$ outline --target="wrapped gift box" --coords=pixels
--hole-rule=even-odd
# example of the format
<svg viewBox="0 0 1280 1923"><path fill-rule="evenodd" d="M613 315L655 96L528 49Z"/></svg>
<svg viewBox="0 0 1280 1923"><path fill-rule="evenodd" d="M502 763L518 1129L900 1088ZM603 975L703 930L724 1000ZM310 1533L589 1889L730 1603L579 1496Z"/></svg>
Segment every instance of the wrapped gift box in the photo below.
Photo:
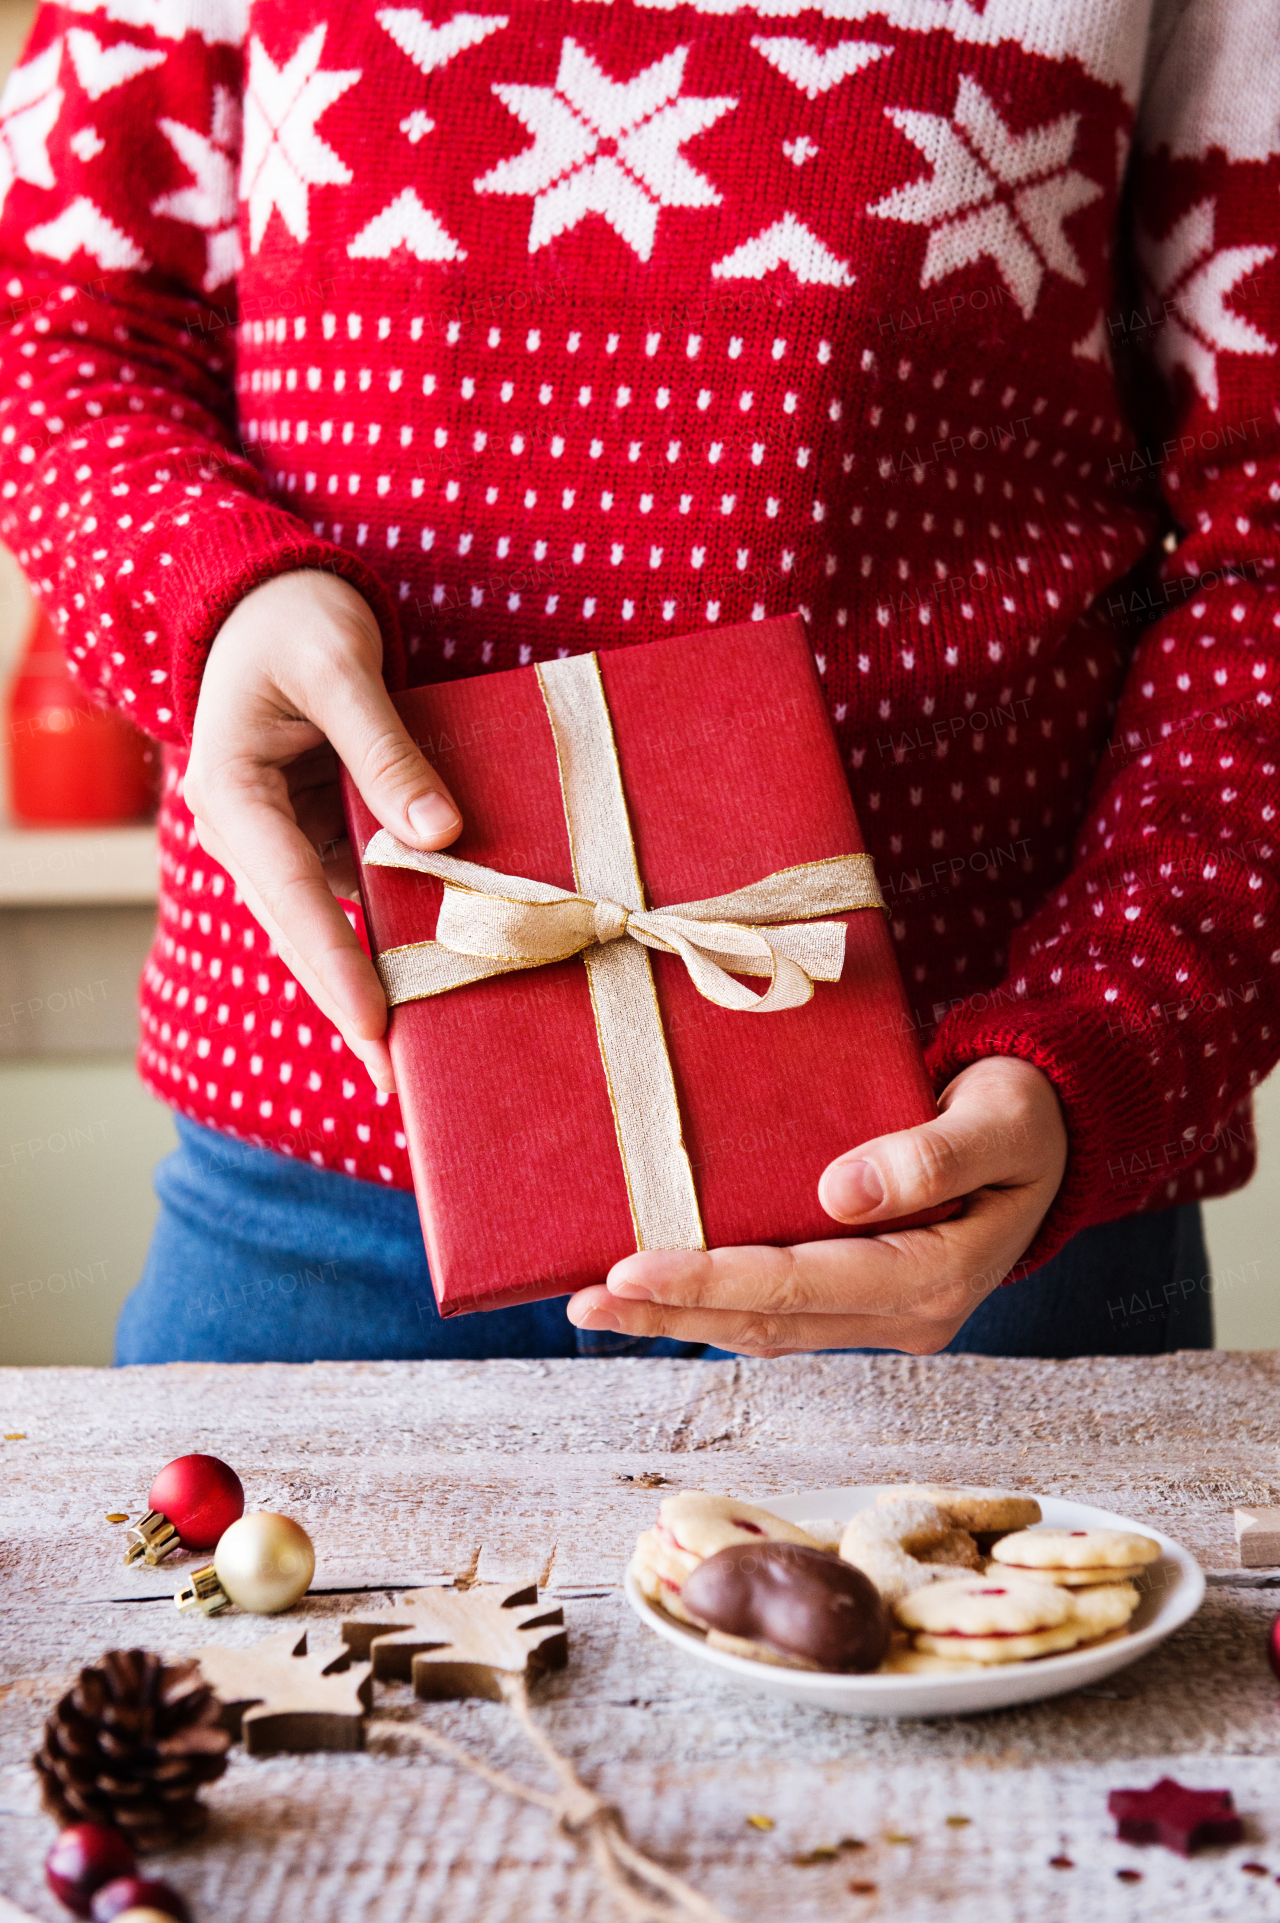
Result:
<svg viewBox="0 0 1280 1923"><path fill-rule="evenodd" d="M629 1122L620 1064L630 1040L606 1035L611 1016L588 953L542 965L460 962L508 971L393 1007L389 1036L428 1256L442 1315L561 1295L596 1281L636 1246L698 1246L698 1217L706 1245L790 1243L856 1234L824 1213L815 1190L828 1161L869 1138L927 1120L937 1112L880 906L844 913L845 953L838 980L818 980L806 1004L759 1014L718 1006L699 993L680 954L641 948L626 935L606 946L629 951L632 983L646 955L657 1003L625 1069L642 1077ZM607 704L638 879L628 910L705 902L784 870L856 855L869 867L802 621L792 616L600 654L596 686ZM447 855L572 896L587 831L569 835L573 780L548 687L596 675L596 656L534 668L421 688L397 697L396 708L461 807L466 827ZM344 795L372 947L386 980L435 936L445 886L436 875L365 861L380 827L347 778ZM693 1227L671 1229L643 1200L645 1146L627 1138L656 1128L659 1157L686 1154ZM732 978L760 996L769 985L758 974ZM941 1219L948 1207L910 1221Z"/></svg>

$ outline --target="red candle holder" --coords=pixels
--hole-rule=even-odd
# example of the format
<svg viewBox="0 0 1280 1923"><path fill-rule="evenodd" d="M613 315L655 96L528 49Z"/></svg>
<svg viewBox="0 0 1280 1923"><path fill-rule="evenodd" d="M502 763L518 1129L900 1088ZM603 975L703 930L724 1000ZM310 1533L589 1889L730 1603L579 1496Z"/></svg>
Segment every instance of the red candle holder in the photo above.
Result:
<svg viewBox="0 0 1280 1923"><path fill-rule="evenodd" d="M158 754L155 745L118 713L95 702L73 681L46 612L37 608L25 652L8 697L9 801L13 821L27 827L60 827L131 823L147 819L155 806Z"/></svg>

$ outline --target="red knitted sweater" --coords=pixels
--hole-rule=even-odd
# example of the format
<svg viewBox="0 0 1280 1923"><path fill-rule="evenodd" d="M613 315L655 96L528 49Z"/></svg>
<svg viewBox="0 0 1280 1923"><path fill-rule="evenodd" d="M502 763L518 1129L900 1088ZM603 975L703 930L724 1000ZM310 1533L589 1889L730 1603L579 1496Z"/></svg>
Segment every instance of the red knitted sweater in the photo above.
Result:
<svg viewBox="0 0 1280 1923"><path fill-rule="evenodd" d="M294 984L215 863L199 851L178 786L208 645L240 595L282 569L332 567L366 594L382 624L392 685L472 674L802 608L885 894L909 996L938 1083L986 1053L1022 1055L1053 1077L1070 1123L1069 1171L1031 1262L1086 1224L1236 1186L1253 1167L1247 1092L1277 1057L1276 729L1279 267L1275 0L760 0L503 0L501 13L305 0L73 0L44 7L1 103L0 526L53 615L80 679L167 743L160 931L144 977L142 1069L151 1087L198 1122L372 1182L410 1185L400 1119Z"/></svg>

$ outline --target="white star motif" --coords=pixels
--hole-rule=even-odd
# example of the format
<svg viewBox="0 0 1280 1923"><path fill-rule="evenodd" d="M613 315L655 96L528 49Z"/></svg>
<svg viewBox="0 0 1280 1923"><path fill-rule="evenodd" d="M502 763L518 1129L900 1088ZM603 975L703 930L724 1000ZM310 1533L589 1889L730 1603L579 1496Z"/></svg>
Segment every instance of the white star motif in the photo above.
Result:
<svg viewBox="0 0 1280 1923"><path fill-rule="evenodd" d="M65 264L82 250L107 270L144 270L149 264L147 258L128 235L115 225L89 197L81 194L61 210L54 220L28 230L24 238L30 250L48 255Z"/></svg>
<svg viewBox="0 0 1280 1923"><path fill-rule="evenodd" d="M349 258L388 258L401 245L422 261L465 260L466 252L433 212L425 207L413 187L406 187L368 222L347 247ZM420 12L410 9L384 9L375 15L377 22L423 73L429 75L509 24L508 16L458 14L438 28L428 23ZM412 146L417 144L437 126L425 109L415 109L398 124Z"/></svg>
<svg viewBox="0 0 1280 1923"><path fill-rule="evenodd" d="M643 262L651 258L660 208L699 208L720 204L721 193L679 153L680 146L737 105L736 97L679 97L688 47L677 48L626 82L611 80L584 49L565 37L554 87L495 83L494 92L535 138L533 147L499 163L474 183L476 192L534 196L528 246L531 254L577 224L589 213L599 213Z"/></svg>
<svg viewBox="0 0 1280 1923"><path fill-rule="evenodd" d="M1155 332L1154 356L1168 376L1174 365L1182 365L1211 409L1219 409L1218 351L1257 355L1275 355L1277 345L1226 305L1227 297L1245 276L1275 256L1275 247L1256 245L1214 249L1216 201L1209 197L1190 208L1161 242L1139 232L1136 238L1138 256L1165 318Z"/></svg>
<svg viewBox="0 0 1280 1923"><path fill-rule="evenodd" d="M803 166L807 160L816 156L821 149L804 134L793 140L782 142L782 152L798 168Z"/></svg>
<svg viewBox="0 0 1280 1923"><path fill-rule="evenodd" d="M58 117L64 95L57 83L62 43L58 38L30 63L12 70L0 98L0 209L3 205L15 180L45 188L54 187L55 181L47 150L48 137Z"/></svg>
<svg viewBox="0 0 1280 1923"><path fill-rule="evenodd" d="M784 263L802 284L822 284L847 287L853 285L856 279L847 262L839 259L789 210L762 232L741 245L729 255L712 265L711 274L718 278L761 278Z"/></svg>
<svg viewBox="0 0 1280 1923"><path fill-rule="evenodd" d="M374 17L401 49L425 75L447 64L461 52L481 42L490 35L505 28L509 23L508 16L488 16L460 13L438 28L429 24L419 11L411 9L383 9Z"/></svg>
<svg viewBox="0 0 1280 1923"><path fill-rule="evenodd" d="M1072 113L1018 135L1013 134L981 87L968 76L962 76L952 119L909 109L885 109L887 115L932 163L933 176L898 190L868 208L871 215L930 227L920 284L923 288L984 256L994 260L1026 319L1033 313L1046 269L1080 285L1086 275L1064 231L1064 220L1098 198L1104 189L1069 165L1081 115Z"/></svg>
<svg viewBox="0 0 1280 1923"><path fill-rule="evenodd" d="M208 293L232 278L242 264L237 217L235 161L240 142L240 116L238 102L229 90L218 84L214 90L211 130L209 137L181 122L162 117L156 122L197 184L166 193L151 203L152 214L167 215L201 229L206 235L206 270L202 286Z"/></svg>
<svg viewBox="0 0 1280 1923"><path fill-rule="evenodd" d="M110 47L104 47L93 33L73 27L67 34L67 46L78 81L88 98L93 101L138 75L164 64L168 56L166 51L142 48L128 41L121 41Z"/></svg>
<svg viewBox="0 0 1280 1923"><path fill-rule="evenodd" d="M315 122L343 93L361 78L361 70L319 71L327 27L322 23L303 39L285 67L277 68L256 35L252 38L245 96L244 143L239 194L249 202L251 249L257 251L274 207L295 239L304 243L309 237L309 187L349 184L353 174L316 131Z"/></svg>
<svg viewBox="0 0 1280 1923"><path fill-rule="evenodd" d="M180 41L189 32L199 33L206 45L224 44L241 45L245 37L248 0L68 0L70 11L81 14L102 12L109 21L150 29L159 37Z"/></svg>
<svg viewBox="0 0 1280 1923"><path fill-rule="evenodd" d="M870 64L893 53L893 47L870 42L848 41L824 51L799 38L786 37L768 38L753 36L751 46L812 100Z"/></svg>

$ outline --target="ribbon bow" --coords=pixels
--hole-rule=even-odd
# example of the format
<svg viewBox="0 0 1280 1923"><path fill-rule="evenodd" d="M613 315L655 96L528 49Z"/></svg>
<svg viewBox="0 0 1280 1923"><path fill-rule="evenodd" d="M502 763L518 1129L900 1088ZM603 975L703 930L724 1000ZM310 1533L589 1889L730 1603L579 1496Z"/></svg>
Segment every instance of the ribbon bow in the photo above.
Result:
<svg viewBox="0 0 1280 1923"><path fill-rule="evenodd" d="M435 994L490 975L553 963L627 937L651 949L680 955L699 993L721 1008L745 1012L774 1012L803 1005L812 996L814 980L839 980L844 961L845 927L839 922L797 922L760 928L792 914L828 915L881 904L868 855L845 856L783 870L728 895L652 910L576 893L441 854L412 850L381 829L364 850L364 864L411 869L436 876L446 884L434 941L384 951L377 961L391 1004ZM769 988L760 996L732 978L736 974L771 977ZM459 967L458 957L490 965Z"/></svg>
<svg viewBox="0 0 1280 1923"><path fill-rule="evenodd" d="M375 959L391 1007L430 997L485 979L582 955L588 973L597 1033L639 1248L701 1248L706 1246L647 949L679 954L700 995L726 1010L766 1013L798 1008L811 998L814 980L839 980L844 960L845 926L811 918L884 907L869 854L849 854L787 868L723 896L653 909L645 907L610 718L594 653L543 664L536 669L557 752L576 891L492 870L450 855L414 850L380 829L363 850L364 865L417 870L445 882L435 939L384 950ZM733 977L769 977L769 988L758 996Z"/></svg>

